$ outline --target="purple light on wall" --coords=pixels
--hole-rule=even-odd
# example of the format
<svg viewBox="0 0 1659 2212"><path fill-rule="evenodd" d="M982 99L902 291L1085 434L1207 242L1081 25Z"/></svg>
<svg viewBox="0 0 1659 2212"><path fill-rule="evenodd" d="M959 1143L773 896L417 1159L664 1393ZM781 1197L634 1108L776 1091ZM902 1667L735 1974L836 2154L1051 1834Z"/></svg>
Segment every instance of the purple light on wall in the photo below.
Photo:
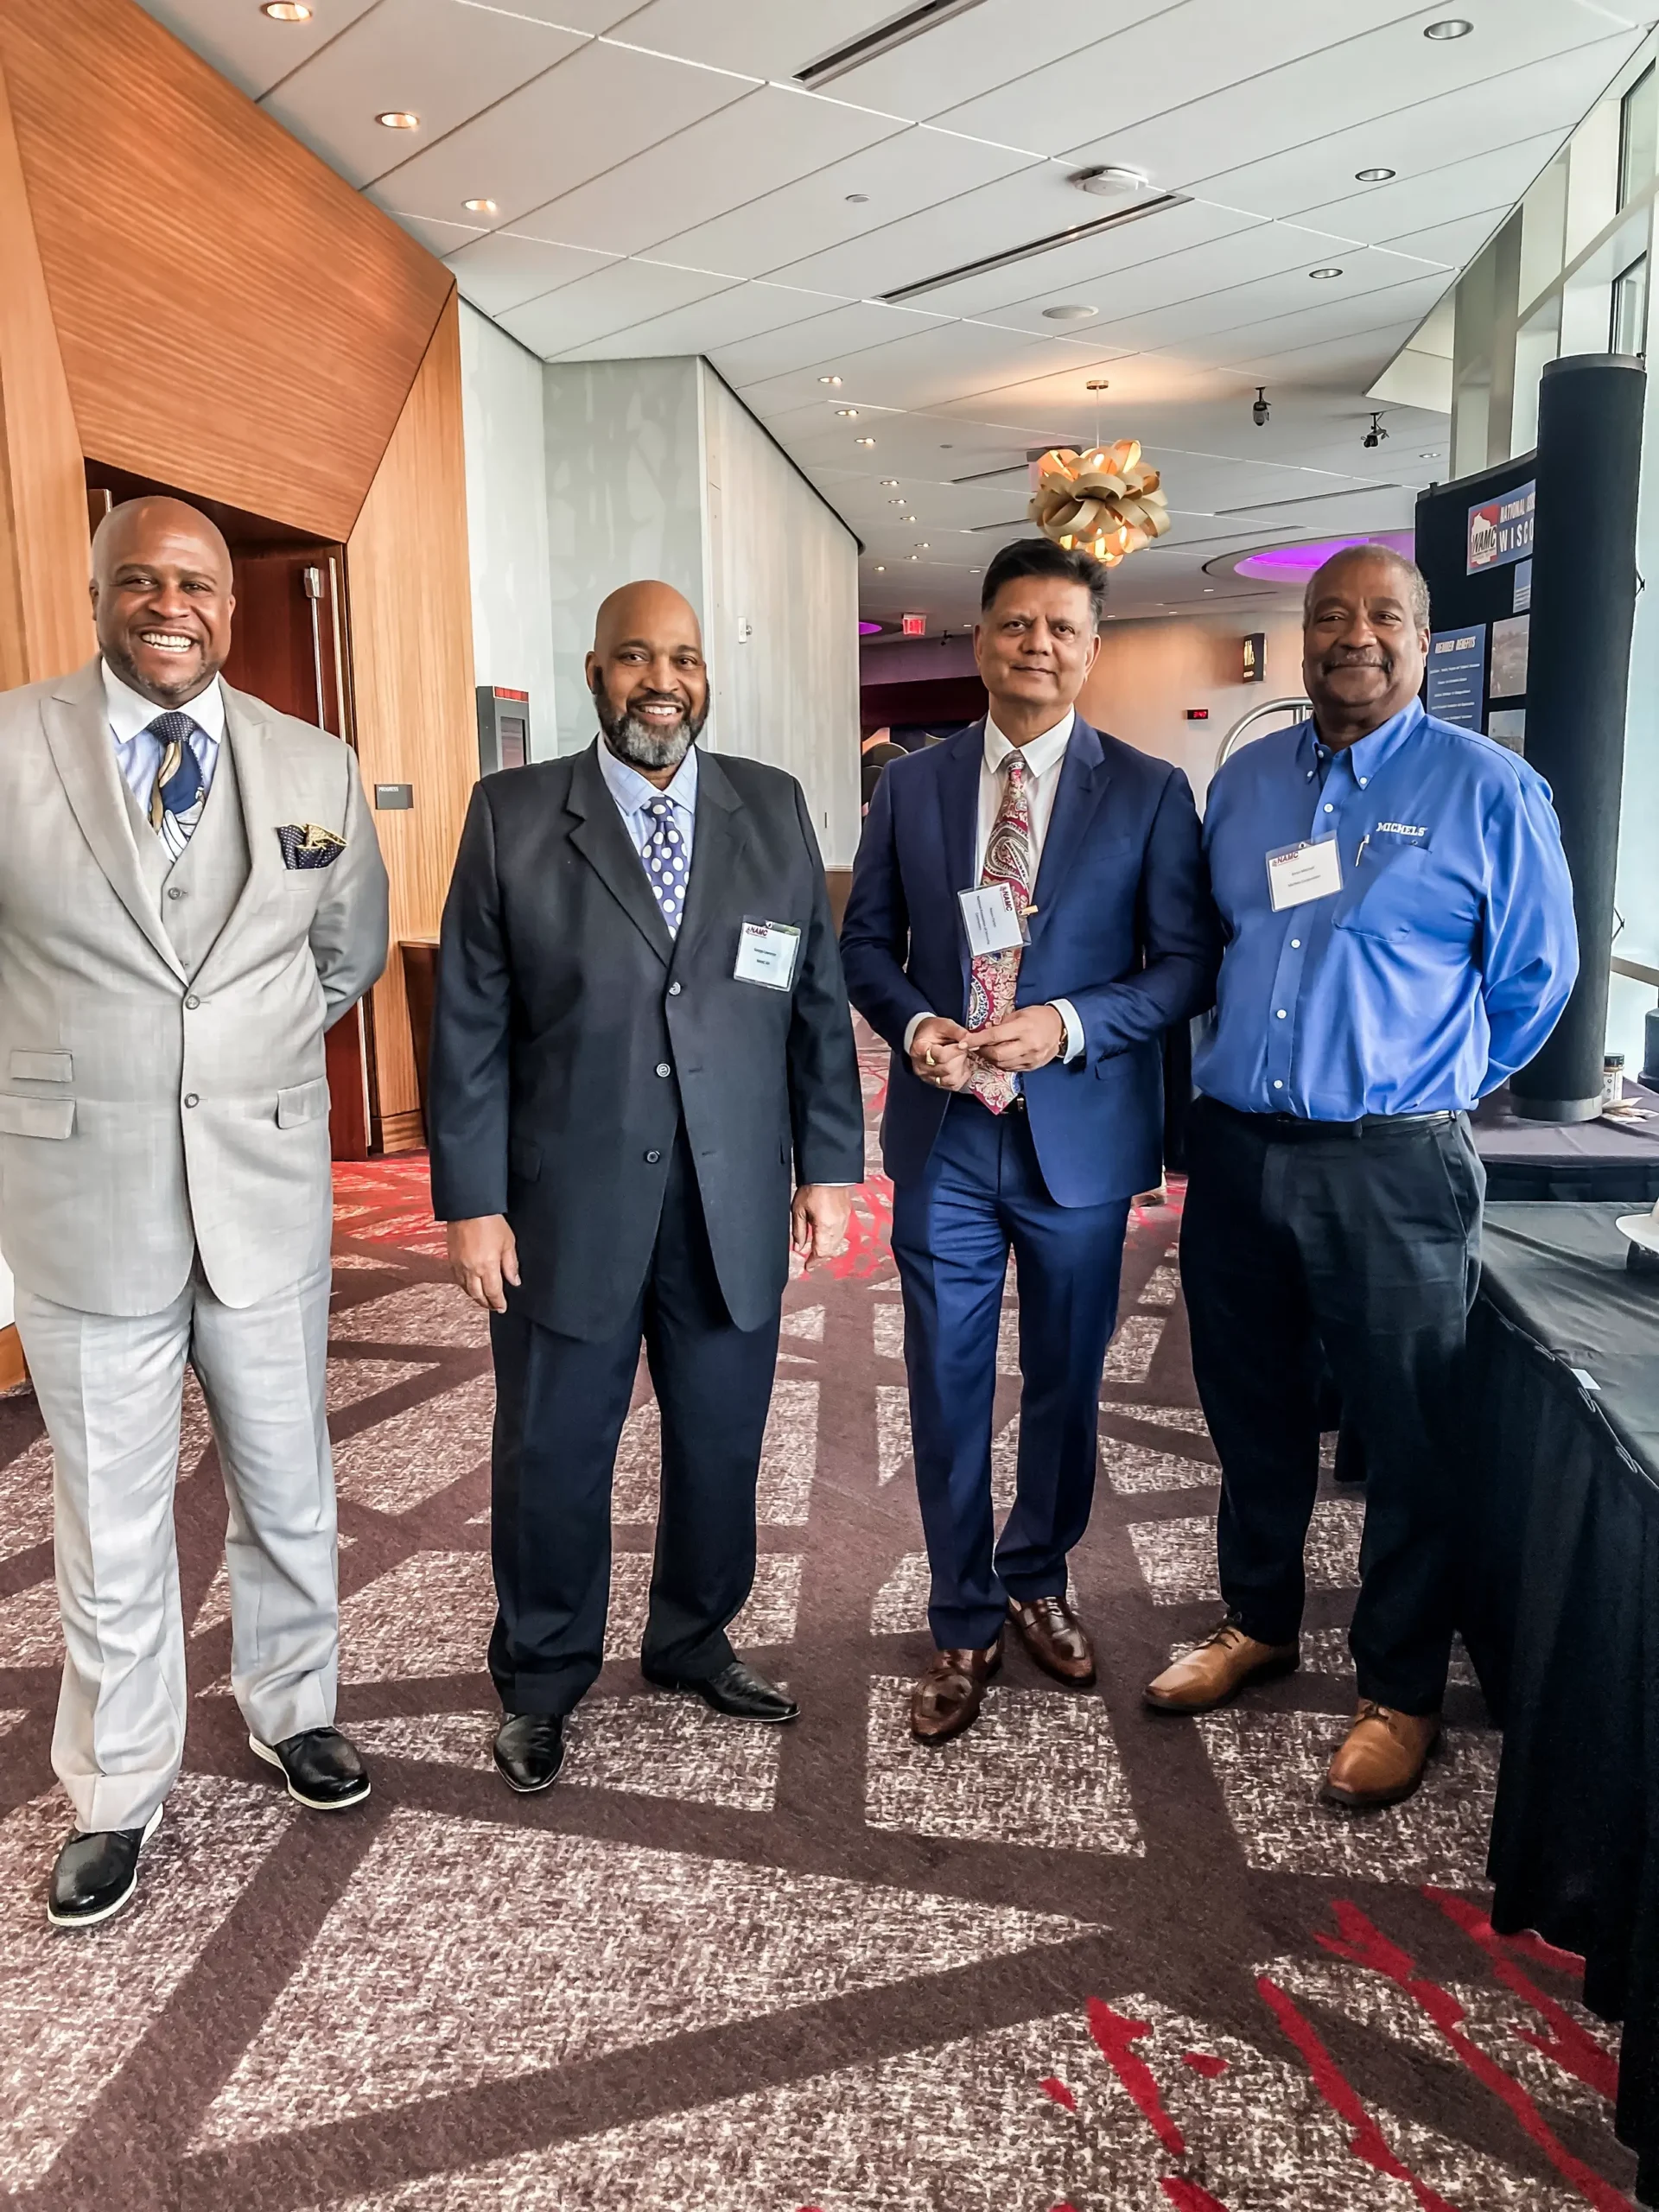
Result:
<svg viewBox="0 0 1659 2212"><path fill-rule="evenodd" d="M858 632L861 638L881 633L883 625L877 621L861 619L858 623Z"/></svg>
<svg viewBox="0 0 1659 2212"><path fill-rule="evenodd" d="M1302 583L1338 551L1352 545L1374 544L1413 559L1414 550L1414 534L1408 531L1337 537L1323 540L1270 548L1244 556L1233 563L1234 572L1243 576L1277 582Z"/></svg>

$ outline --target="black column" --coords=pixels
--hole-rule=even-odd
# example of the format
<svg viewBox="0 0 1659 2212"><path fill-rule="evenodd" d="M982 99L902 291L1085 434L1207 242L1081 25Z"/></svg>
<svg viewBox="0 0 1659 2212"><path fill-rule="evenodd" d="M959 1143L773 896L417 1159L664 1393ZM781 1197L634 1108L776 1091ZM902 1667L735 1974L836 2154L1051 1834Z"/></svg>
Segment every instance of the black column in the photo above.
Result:
<svg viewBox="0 0 1659 2212"><path fill-rule="evenodd" d="M1642 365L1630 356L1589 355L1562 358L1545 366L1540 390L1535 514L1524 757L1551 785L1573 885L1580 959L1580 980L1554 1032L1535 1058L1511 1078L1510 1091L1516 1112L1532 1120L1564 1122L1593 1119L1599 1111L1621 794L1629 661L1637 583L1635 543L1645 380Z"/></svg>

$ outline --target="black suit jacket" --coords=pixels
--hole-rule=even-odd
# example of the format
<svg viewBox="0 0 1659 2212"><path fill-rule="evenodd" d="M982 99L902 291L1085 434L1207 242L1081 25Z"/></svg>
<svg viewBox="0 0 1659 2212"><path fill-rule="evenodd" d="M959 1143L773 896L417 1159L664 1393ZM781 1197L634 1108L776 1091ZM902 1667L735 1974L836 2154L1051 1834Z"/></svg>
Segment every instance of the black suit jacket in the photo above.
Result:
<svg viewBox="0 0 1659 2212"><path fill-rule="evenodd" d="M799 785L782 771L734 756L700 755L693 855L683 925L671 939L599 766L596 748L493 775L475 787L443 916L431 1046L428 1120L435 1211L443 1220L505 1212L515 1230L524 1283L512 1298L550 1329L591 1341L621 1329L648 1272L677 1123L683 1114L721 1292L737 1327L757 1328L774 1308L787 1279L787 1211L793 1181L857 1183L864 1178L861 1100L851 1020L817 846ZM746 916L798 925L803 934L788 994L734 978L740 928Z"/></svg>

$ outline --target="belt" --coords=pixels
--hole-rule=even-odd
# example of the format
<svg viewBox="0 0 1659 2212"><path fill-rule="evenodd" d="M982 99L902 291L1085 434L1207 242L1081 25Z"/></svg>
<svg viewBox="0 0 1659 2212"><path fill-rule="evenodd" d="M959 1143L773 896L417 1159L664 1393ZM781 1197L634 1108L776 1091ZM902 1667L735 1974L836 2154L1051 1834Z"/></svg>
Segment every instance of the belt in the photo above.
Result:
<svg viewBox="0 0 1659 2212"><path fill-rule="evenodd" d="M1244 1113L1217 1099L1203 1096L1198 1103L1249 1128L1255 1134L1269 1141L1351 1141L1376 1140L1395 1134L1405 1135L1458 1122L1461 1116L1452 1109L1416 1114L1369 1114L1351 1121L1316 1121L1284 1114Z"/></svg>

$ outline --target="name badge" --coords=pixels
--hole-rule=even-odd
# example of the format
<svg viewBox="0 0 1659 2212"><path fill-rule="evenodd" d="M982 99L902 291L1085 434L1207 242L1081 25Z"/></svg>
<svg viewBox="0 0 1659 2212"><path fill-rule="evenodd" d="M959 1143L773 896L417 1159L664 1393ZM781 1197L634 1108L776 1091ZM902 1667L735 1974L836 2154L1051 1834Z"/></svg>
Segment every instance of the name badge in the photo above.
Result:
<svg viewBox="0 0 1659 2212"><path fill-rule="evenodd" d="M1300 842L1267 854L1271 907L1276 912L1334 894L1342 888L1342 875L1337 841L1333 838Z"/></svg>
<svg viewBox="0 0 1659 2212"><path fill-rule="evenodd" d="M747 917L741 923L734 977L780 991L788 991L791 986L801 935L798 926Z"/></svg>
<svg viewBox="0 0 1659 2212"><path fill-rule="evenodd" d="M996 883L958 893L969 945L974 957L1020 947L1030 941L1026 919L1010 885Z"/></svg>

